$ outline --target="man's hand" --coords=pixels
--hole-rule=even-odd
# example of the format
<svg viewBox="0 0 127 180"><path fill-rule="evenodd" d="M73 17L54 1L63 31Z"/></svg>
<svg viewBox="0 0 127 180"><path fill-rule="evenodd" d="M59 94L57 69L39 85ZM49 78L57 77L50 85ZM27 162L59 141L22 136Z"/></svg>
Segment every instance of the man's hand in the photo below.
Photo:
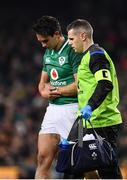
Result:
<svg viewBox="0 0 127 180"><path fill-rule="evenodd" d="M87 105L81 109L81 113L84 119L86 120L90 120L90 119L92 115L92 109L90 105Z"/></svg>
<svg viewBox="0 0 127 180"><path fill-rule="evenodd" d="M50 85L50 83L46 83L44 88L42 88L44 89L40 91L41 96L45 98L50 100L60 97L60 93L56 90L58 89Z"/></svg>

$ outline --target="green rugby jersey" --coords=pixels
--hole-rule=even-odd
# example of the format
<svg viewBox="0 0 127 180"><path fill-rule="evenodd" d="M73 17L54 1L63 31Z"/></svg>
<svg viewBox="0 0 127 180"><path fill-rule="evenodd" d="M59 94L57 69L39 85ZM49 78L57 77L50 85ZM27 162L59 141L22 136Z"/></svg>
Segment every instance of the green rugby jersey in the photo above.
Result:
<svg viewBox="0 0 127 180"><path fill-rule="evenodd" d="M78 73L77 72L78 66L81 60L82 56L81 54L78 54L74 52L74 51L68 43L67 39L64 44L62 46L58 51L50 50L51 49L46 49L43 59L43 71L46 71L48 74L50 81L51 85L55 87L65 86L70 84L74 82L74 74ZM60 97L49 101L50 103L55 104L61 105L64 104L68 104L77 102L77 96L62 96Z"/></svg>
<svg viewBox="0 0 127 180"><path fill-rule="evenodd" d="M117 106L119 102L119 97L118 82L116 73L114 65L111 59L105 50L96 45L92 45L87 51L82 59L78 69L78 94L79 112L80 114L80 110L86 105L87 105L90 98L94 92L95 89L99 80L106 80L106 79L112 82L113 86L113 90L109 92L105 99L104 100L99 107L95 109L92 113L91 121L93 125L95 128L111 126L114 125L119 124L122 122L121 115L118 109L117 110ZM106 68L104 69L103 67L107 67L103 65L107 60L110 66L110 73L105 76L104 72L108 73L109 72ZM97 70L94 74L91 69L96 69L98 66L99 61L103 61L102 66L102 69ZM96 63L92 64L91 62L94 61L94 59ZM88 128L90 127L88 123ZM93 67L96 66L96 68Z"/></svg>

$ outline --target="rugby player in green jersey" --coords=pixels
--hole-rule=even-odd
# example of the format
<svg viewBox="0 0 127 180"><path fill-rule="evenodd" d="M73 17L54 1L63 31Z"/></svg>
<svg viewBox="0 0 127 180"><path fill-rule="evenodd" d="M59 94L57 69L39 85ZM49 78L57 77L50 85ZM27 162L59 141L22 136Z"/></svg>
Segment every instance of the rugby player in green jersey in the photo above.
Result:
<svg viewBox="0 0 127 180"><path fill-rule="evenodd" d="M43 16L34 24L33 28L36 34L37 40L41 43L42 47L46 49L45 53L43 57L43 67L39 85L39 91L42 97L49 100L49 105L47 108L41 127L38 138L38 166L36 171L35 178L40 179L50 178L50 168L55 157L57 152L58 144L61 138L67 138L71 128L76 118L76 114L78 106L77 101L77 94L76 77L77 69L82 57L82 54L75 53L73 49L68 43L67 37L63 36L60 25L57 19L53 17L49 16Z"/></svg>
<svg viewBox="0 0 127 180"><path fill-rule="evenodd" d="M75 52L84 53L84 55L78 68L77 78L78 84L78 94L79 112L83 117L85 121L89 120L92 122L93 126L100 135L108 140L111 144L115 151L117 157L117 150L116 139L122 123L121 114L117 108L119 101L119 93L117 77L115 69L113 62L106 51L98 45L94 44L93 37L93 29L89 22L82 19L78 19L70 23L67 28L69 43L73 48ZM121 173L118 164L114 167L110 167L106 169L102 169L98 170L98 173L101 179L121 179ZM88 129L87 133L92 133L88 122Z"/></svg>

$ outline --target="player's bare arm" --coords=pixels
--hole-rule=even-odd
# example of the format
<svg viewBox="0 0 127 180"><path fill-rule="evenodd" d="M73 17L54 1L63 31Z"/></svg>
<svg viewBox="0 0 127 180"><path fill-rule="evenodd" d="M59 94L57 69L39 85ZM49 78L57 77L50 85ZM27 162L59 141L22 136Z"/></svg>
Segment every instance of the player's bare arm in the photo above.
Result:
<svg viewBox="0 0 127 180"><path fill-rule="evenodd" d="M54 88L53 85L52 87L49 81L49 78L47 72L42 71L41 77L40 80L38 87L40 95L44 98L49 100L50 99L54 99L60 97L60 93L58 92L53 92Z"/></svg>
<svg viewBox="0 0 127 180"><path fill-rule="evenodd" d="M57 92L64 96L76 96L77 94L77 74L74 74L74 79L76 80L72 83L66 86L59 87L57 88Z"/></svg>

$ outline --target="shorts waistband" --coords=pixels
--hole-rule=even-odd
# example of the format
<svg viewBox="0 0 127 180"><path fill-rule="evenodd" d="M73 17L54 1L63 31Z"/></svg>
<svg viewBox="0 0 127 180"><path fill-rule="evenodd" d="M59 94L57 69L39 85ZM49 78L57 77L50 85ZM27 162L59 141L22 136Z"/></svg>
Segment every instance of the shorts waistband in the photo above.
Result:
<svg viewBox="0 0 127 180"><path fill-rule="evenodd" d="M49 106L53 106L56 107L54 106L59 107L65 106L65 107L69 106L73 106L76 105L77 107L78 103L63 104L61 105L53 104L49 103Z"/></svg>

